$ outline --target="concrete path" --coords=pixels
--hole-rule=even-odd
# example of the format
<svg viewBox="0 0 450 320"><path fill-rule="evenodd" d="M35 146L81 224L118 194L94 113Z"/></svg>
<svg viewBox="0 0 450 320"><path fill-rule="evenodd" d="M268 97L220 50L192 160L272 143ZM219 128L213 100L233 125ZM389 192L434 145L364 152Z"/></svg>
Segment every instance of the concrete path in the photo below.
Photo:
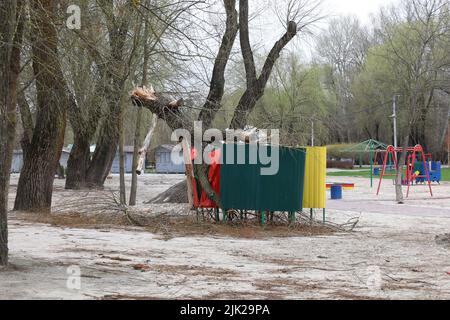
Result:
<svg viewBox="0 0 450 320"><path fill-rule="evenodd" d="M328 200L327 204L328 210L334 210L358 212L371 213L389 214L389 215L393 214L422 217L437 217L450 218L450 209L446 208L429 208L407 204L402 205L390 204L385 204L373 201L368 201L364 203L360 201L343 200L339 201L333 200Z"/></svg>

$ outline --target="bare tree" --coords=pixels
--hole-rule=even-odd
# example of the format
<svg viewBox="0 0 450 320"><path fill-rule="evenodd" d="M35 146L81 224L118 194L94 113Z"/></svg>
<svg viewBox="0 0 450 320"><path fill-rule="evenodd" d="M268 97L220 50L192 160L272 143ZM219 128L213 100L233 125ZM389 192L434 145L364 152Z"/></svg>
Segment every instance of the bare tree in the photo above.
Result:
<svg viewBox="0 0 450 320"><path fill-rule="evenodd" d="M240 34L240 45L245 67L246 79L246 89L235 110L231 123L231 127L236 129L245 127L249 116L262 96L275 64L283 50L297 34L299 30L297 21L288 21L287 29L283 36L275 43L270 51L259 75L257 74L254 56L250 42L249 27L249 4L247 0L239 0L239 14L236 9L236 0L223 0L226 13L226 26L224 34L215 62L210 84L210 92L199 116L199 120L203 121L203 128L207 129L221 107L220 103L224 95L225 81L225 71L238 30ZM173 130L186 127L191 119L185 119L180 109L168 107L166 103L162 103L158 97L152 99L139 96L139 91L134 91L133 100L138 104L142 104L168 123ZM213 189L208 181L206 165L195 165L196 172L202 187L208 196L220 206L221 202L220 197ZM289 16L298 17L293 10L289 10ZM302 28L306 28L307 24L301 24ZM172 190L179 190L178 185ZM170 197L166 198L170 201Z"/></svg>
<svg viewBox="0 0 450 320"><path fill-rule="evenodd" d="M98 23L87 27L85 31L76 33L95 63L95 73L97 73L95 92L102 97L101 108L97 106L86 108L95 112L83 112L83 116L72 113L68 113L75 135L75 140L68 166L68 176L66 188L71 189L78 189L86 187L102 187L111 169L113 160L116 155L119 138L119 129L120 99L125 95L131 84L140 81L138 67L142 62L143 57L147 56L148 69L152 68L151 63L160 64L156 59L167 59L168 55L180 60L181 54L163 44L163 38L170 29L172 37L170 41L178 35L186 31L177 29L177 21L182 19L181 15L186 12L199 1L189 0L179 1L142 1L134 2L126 1L96 0L98 10L97 15L92 19L101 19ZM88 146L93 139L97 139L95 152L91 158ZM144 45L147 41L147 54L141 55ZM147 21L149 27L144 31L141 25ZM160 76L156 73L151 75L153 81ZM79 99L77 94L77 102L83 98L82 93ZM154 70L159 68L155 65Z"/></svg>
<svg viewBox="0 0 450 320"><path fill-rule="evenodd" d="M336 18L331 20L327 29L318 39L317 48L318 53L327 63L330 67L330 72L328 76L328 86L334 94L336 98L336 111L333 117L337 117L339 121L334 121L335 135L340 142L351 142L352 114L350 108L354 98L351 89L354 78L363 66L371 43L368 32L365 28L361 26L359 20L355 17L346 17Z"/></svg>

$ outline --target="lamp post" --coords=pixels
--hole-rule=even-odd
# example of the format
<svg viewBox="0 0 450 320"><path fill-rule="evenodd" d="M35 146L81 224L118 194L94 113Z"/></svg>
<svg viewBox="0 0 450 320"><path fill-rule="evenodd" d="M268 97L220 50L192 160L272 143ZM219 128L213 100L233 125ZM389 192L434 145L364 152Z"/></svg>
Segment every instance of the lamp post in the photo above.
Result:
<svg viewBox="0 0 450 320"><path fill-rule="evenodd" d="M393 120L393 127L394 143L394 147L397 148L398 148L397 131L397 97L401 96L397 94L395 94L393 98L393 114L391 117Z"/></svg>

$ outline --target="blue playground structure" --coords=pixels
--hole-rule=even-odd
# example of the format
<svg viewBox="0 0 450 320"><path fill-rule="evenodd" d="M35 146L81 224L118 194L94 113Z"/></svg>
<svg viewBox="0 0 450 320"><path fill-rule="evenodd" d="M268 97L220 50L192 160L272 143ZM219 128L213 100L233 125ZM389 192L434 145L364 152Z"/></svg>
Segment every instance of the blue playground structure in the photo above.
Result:
<svg viewBox="0 0 450 320"><path fill-rule="evenodd" d="M442 162L429 161L426 163L428 170L429 168L430 178L431 182L434 182L440 184L440 183L442 179ZM424 183L426 182L426 178L422 177L425 175L425 166L423 162L417 162L415 165L415 171L419 171L421 177L416 178L416 184Z"/></svg>

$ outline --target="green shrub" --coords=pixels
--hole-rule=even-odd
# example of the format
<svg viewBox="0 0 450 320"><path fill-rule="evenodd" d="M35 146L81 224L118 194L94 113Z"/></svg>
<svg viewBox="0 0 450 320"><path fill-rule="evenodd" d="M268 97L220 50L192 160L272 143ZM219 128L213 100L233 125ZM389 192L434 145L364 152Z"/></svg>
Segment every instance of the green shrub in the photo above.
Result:
<svg viewBox="0 0 450 320"><path fill-rule="evenodd" d="M331 145L327 146L327 153L328 159L334 159L338 160L343 159L353 159L357 158L355 154L353 153L349 153L344 150L346 150L356 145L354 144L338 144L334 145Z"/></svg>

